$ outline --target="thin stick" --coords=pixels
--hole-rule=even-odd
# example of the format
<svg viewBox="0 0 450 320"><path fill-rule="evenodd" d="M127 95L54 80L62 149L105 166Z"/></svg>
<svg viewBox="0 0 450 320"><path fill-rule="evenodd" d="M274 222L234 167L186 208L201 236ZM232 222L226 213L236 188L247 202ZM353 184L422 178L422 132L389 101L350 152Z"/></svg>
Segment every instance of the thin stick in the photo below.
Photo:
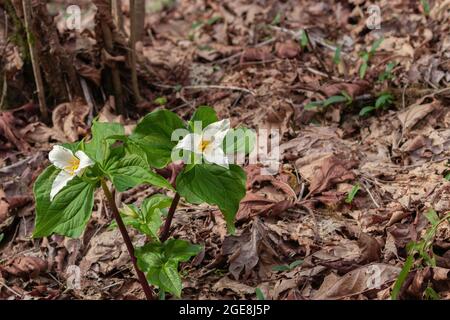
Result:
<svg viewBox="0 0 450 320"><path fill-rule="evenodd" d="M130 35L130 39L129 43L130 47L130 51L129 55L130 61L131 72L132 88L135 99L136 105L141 101L136 66L137 68L136 42L140 31L139 29L141 26L139 25L137 9L137 1L133 0L130 0L130 18L131 22Z"/></svg>
<svg viewBox="0 0 450 320"><path fill-rule="evenodd" d="M122 4L122 0L112 0L112 10L114 19L117 26L120 31L124 34L124 27L122 9L121 11Z"/></svg>
<svg viewBox="0 0 450 320"><path fill-rule="evenodd" d="M39 59L36 48L33 45L33 39L32 39L30 26L31 22L31 0L22 0L24 16L25 27L27 36L27 40L30 52L30 56L34 75L35 80L41 115L44 122L48 122L48 112L45 100L44 86L43 83L41 71L39 65Z"/></svg>
<svg viewBox="0 0 450 320"><path fill-rule="evenodd" d="M19 297L22 297L22 295L11 288L4 283L5 282L0 281L0 289L3 286L4 287L8 290L14 294Z"/></svg>
<svg viewBox="0 0 450 320"><path fill-rule="evenodd" d="M109 203L111 209L125 243L130 257L138 277L140 283L146 296L147 300L154 300L154 292L150 287L146 278L143 272L139 269L137 264L137 260L134 254L134 248L125 226L123 222L113 197L109 189L106 184L105 180L101 179L101 185L105 195Z"/></svg>
<svg viewBox="0 0 450 320"><path fill-rule="evenodd" d="M191 86L185 86L181 89L204 90L213 89L226 90L239 91L243 92L248 93L254 96L255 94L254 92L248 89L240 87L234 86L213 85L212 85L195 85Z"/></svg>
<svg viewBox="0 0 450 320"><path fill-rule="evenodd" d="M7 80L6 73L4 73L2 78L3 82L1 87L2 91L0 101L0 110L6 109L6 105L7 87ZM5 21L5 34L4 36L6 40L6 42L5 46L1 55L2 57L6 50L8 43L8 36L9 38L8 31L9 26L8 23L8 15L6 11L4 11ZM1 76L2 72L0 72Z"/></svg>
<svg viewBox="0 0 450 320"><path fill-rule="evenodd" d="M115 99L116 111L120 114L124 115L125 111L123 103L123 95L121 81L119 71L114 62L111 68L112 79L115 95ZM101 23L101 27L103 34L106 51L111 54L113 54L114 44L112 32L107 22L103 20Z"/></svg>
<svg viewBox="0 0 450 320"><path fill-rule="evenodd" d="M177 192L175 195L168 213L168 215L165 221L165 223L160 236L160 241L162 242L166 241L169 236L170 227L176 210L176 208L180 200L180 196Z"/></svg>

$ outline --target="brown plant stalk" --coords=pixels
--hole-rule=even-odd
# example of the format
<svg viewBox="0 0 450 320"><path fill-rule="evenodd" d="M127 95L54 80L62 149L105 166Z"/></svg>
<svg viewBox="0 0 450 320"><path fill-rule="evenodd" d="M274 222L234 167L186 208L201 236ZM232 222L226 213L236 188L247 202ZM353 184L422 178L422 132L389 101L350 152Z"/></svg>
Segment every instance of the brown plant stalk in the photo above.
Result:
<svg viewBox="0 0 450 320"><path fill-rule="evenodd" d="M153 291L149 285L145 275L138 267L136 258L134 254L134 248L126 228L121 217L113 196L108 187L105 180L101 179L101 184L103 191L108 201L110 208L113 213L115 219L124 241L126 245L127 249L140 283L146 296L147 300L155 300L155 295Z"/></svg>

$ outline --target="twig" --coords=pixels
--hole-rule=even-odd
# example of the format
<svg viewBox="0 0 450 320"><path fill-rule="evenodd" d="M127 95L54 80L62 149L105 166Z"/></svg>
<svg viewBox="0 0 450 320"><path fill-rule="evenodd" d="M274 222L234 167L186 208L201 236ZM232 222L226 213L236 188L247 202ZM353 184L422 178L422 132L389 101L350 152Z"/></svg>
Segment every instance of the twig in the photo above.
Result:
<svg viewBox="0 0 450 320"><path fill-rule="evenodd" d="M132 88L136 104L140 103L141 99L139 88L137 73L136 67L137 67L136 43L141 26L138 20L137 6L141 2L134 0L130 0L130 18L131 22L130 35L130 42L129 40L130 51L129 55L131 72Z"/></svg>
<svg viewBox="0 0 450 320"><path fill-rule="evenodd" d="M123 95L121 81L119 72L115 63L113 63L111 68L113 88L114 88L115 98L116 111L120 114L124 115L125 113L123 102ZM114 49L114 44L112 32L110 27L107 22L105 18L102 18L100 24L103 35L103 38L106 50L110 54L112 54Z"/></svg>
<svg viewBox="0 0 450 320"><path fill-rule="evenodd" d="M112 0L112 13L116 24L118 28L123 34L125 33L124 31L123 14L121 8L122 4L122 0Z"/></svg>
<svg viewBox="0 0 450 320"><path fill-rule="evenodd" d="M374 198L368 187L364 184L366 183L362 183L363 186L365 190L369 195L370 198L377 208L380 208L380 206Z"/></svg>
<svg viewBox="0 0 450 320"><path fill-rule="evenodd" d="M91 125L93 120L94 110L95 107L90 94L88 86L85 79L81 78L80 77L80 81L83 93L87 104L88 104L89 108L89 112L88 116L87 123L89 126Z"/></svg>
<svg viewBox="0 0 450 320"><path fill-rule="evenodd" d="M3 76L3 82L2 87L1 85L2 91L0 101L0 110L6 109L6 105L4 105L6 100L7 90L7 80L6 73L4 73ZM8 20L8 16L5 10L5 39L7 40L8 38L8 27L9 29ZM6 49L8 45L8 41L7 41L4 48L2 53L1 56L3 56ZM2 62L0 59L0 63ZM1 71L0 73L1 75Z"/></svg>
<svg viewBox="0 0 450 320"><path fill-rule="evenodd" d="M22 0L24 16L25 27L27 36L27 40L30 52L30 56L34 75L36 84L36 88L39 102L40 110L41 115L44 122L48 122L48 112L46 104L45 99L44 87L40 67L39 58L35 47L33 44L33 39L31 34L31 30L30 26L31 22L31 0Z"/></svg>
<svg viewBox="0 0 450 320"><path fill-rule="evenodd" d="M6 288L6 289L14 294L19 297L22 297L22 295L11 288L2 281L0 279L0 287L2 286Z"/></svg>
<svg viewBox="0 0 450 320"><path fill-rule="evenodd" d="M126 228L120 215L119 211L112 195L107 185L106 186L106 181L102 179L101 181L101 185L105 195L109 203L111 209L125 243L130 257L138 277L140 283L146 296L147 300L154 300L154 292L150 287L146 278L143 272L139 269L137 264L137 260L134 254L134 248Z"/></svg>
<svg viewBox="0 0 450 320"><path fill-rule="evenodd" d="M213 85L212 85L196 85L192 86L186 86L181 89L202 90L215 89L226 90L239 91L247 93L252 95L255 96L255 93L252 91L248 89L240 87L234 86Z"/></svg>
<svg viewBox="0 0 450 320"><path fill-rule="evenodd" d="M180 200L180 194L176 193L173 199L163 228L161 232L160 239L161 243L162 242L166 241L169 236L170 228L176 209L177 206Z"/></svg>

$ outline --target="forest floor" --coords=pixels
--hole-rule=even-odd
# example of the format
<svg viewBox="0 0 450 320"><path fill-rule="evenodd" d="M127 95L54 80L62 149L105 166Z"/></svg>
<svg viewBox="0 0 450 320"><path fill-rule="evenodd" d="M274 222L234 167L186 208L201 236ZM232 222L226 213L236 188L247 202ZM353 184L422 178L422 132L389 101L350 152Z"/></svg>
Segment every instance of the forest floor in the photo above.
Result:
<svg viewBox="0 0 450 320"><path fill-rule="evenodd" d="M425 235L432 235L424 250L414 256L412 269L398 295L403 299L450 299L450 224L448 219L435 224L450 211L450 88L450 0L429 1L429 9L418 1L379 1L381 24L379 29L368 29L368 1L311 1L180 0L155 2L147 14L144 40L137 45L139 84L145 103L129 108L127 116L115 116L113 101L104 96L99 85L107 60L121 57L102 57L103 62L88 54L94 45L91 16L85 16L86 31L74 36L66 29L60 43L77 54L78 76L84 78L94 94L93 102L76 101L51 104L53 125L39 121L37 99L32 102L34 81L23 70L24 64L17 48L1 39L0 48L5 47L8 72L16 72L9 86L14 97L9 99L10 110L0 113L0 299L142 299L143 295L119 232L108 228L112 218L101 192L96 195L94 213L81 240L57 236L37 240L31 237L34 224L33 182L47 164L47 155L53 144L77 140L89 135L89 125L98 113L101 121L119 121L130 130L139 117L162 105L187 119L199 104L213 106L220 118L230 118L233 126L242 124L255 129L277 129L281 135L279 172L273 176L262 176L257 165L247 165L247 193L237 214L237 235L227 235L225 222L217 208L181 203L176 213L172 230L175 237L204 245L204 250L190 262L182 264L183 299L256 299L255 289L260 288L266 299L388 299L408 255L406 244L421 241ZM115 196L125 204L138 202L159 190L139 187ZM129 30L128 5L124 2L125 34ZM135 242L142 243L145 239L129 230ZM435 262L425 259L432 249ZM91 8L89 1L81 1L87 11ZM367 67L364 73L364 55L366 51Z"/></svg>

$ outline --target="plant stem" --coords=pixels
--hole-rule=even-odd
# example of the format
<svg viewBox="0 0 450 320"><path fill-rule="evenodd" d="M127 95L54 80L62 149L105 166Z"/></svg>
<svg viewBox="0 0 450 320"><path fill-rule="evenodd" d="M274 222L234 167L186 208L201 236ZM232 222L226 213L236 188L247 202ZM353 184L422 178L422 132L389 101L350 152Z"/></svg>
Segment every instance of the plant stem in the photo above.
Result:
<svg viewBox="0 0 450 320"><path fill-rule="evenodd" d="M33 37L31 33L31 21L32 17L31 8L31 0L22 0L23 9L25 26L27 37L28 44L30 52L31 61L36 85L36 89L38 97L41 116L43 121L47 123L49 118L48 113L45 97L44 86L40 68L40 63L38 54L36 48L33 44Z"/></svg>
<svg viewBox="0 0 450 320"><path fill-rule="evenodd" d="M140 96L138 79L136 67L137 67L137 63L136 44L140 32L143 27L138 20L138 9L137 4L141 5L141 2L133 0L130 0L130 19L131 23L130 32L130 39L129 43L130 47L130 60L132 87L133 92L136 104L139 104L141 100L141 96Z"/></svg>
<svg viewBox="0 0 450 320"><path fill-rule="evenodd" d="M104 179L101 180L101 185L105 195L109 203L111 209L125 243L130 257L132 261L133 265L138 277L140 283L146 296L147 300L154 300L154 292L150 287L146 278L143 272L138 268L137 264L137 260L134 254L134 248L125 226L119 212L114 199Z"/></svg>
<svg viewBox="0 0 450 320"><path fill-rule="evenodd" d="M169 210L168 215L165 221L165 223L160 236L160 241L162 242L166 241L169 236L170 227L175 213L175 211L180 199L180 194L176 193L174 198L173 199Z"/></svg>

